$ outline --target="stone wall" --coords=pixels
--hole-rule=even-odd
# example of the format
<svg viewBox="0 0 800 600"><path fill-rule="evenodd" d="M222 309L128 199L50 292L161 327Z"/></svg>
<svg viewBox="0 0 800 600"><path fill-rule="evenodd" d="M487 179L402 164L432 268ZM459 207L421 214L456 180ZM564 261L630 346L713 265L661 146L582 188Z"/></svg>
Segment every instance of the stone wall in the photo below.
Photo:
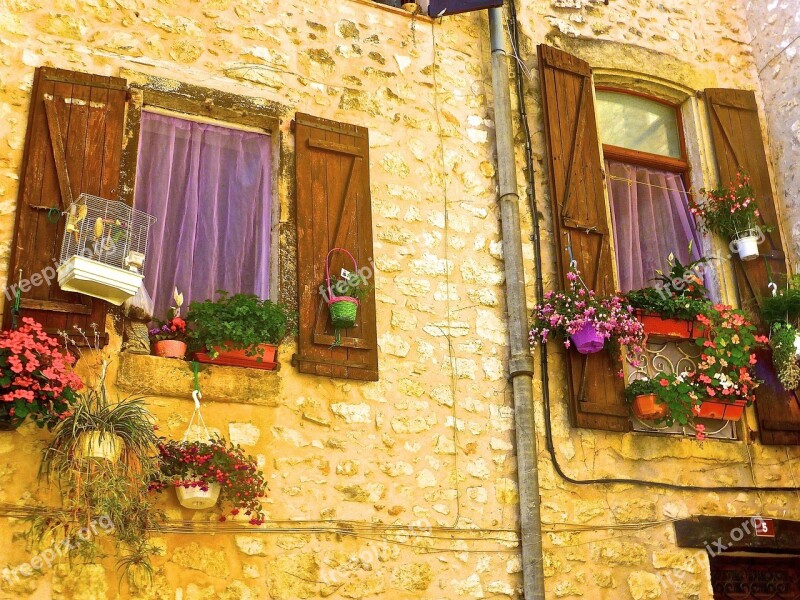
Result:
<svg viewBox="0 0 800 600"><path fill-rule="evenodd" d="M491 108L487 98L486 18L475 13L438 24L357 0L324 3L301 0L218 0L188 3L172 0L9 0L0 9L0 139L0 267L6 276L33 68L42 64L106 75L140 72L278 103L290 109L281 122L285 164L292 165L294 145L289 122L294 110L370 128L372 190L381 381L366 383L299 375L290 364L292 343L282 347L280 372L244 376L235 369L216 368L201 379L208 392L204 410L207 423L258 456L270 481L269 524L246 531L156 536L164 555L156 558L156 586L145 591L119 587L113 557L80 572L62 564L1 591L2 597L82 599L121 598L243 599L515 597L520 580L516 526L518 514L511 403L505 376L507 349L493 159ZM162 434L181 436L192 410L188 367L157 358L122 356L119 382L126 389L146 387ZM0 503L28 506L36 498L35 471L47 435L27 426L0 436ZM30 551L17 536L25 524L2 517L0 564L15 565L30 559ZM215 523L219 514L182 511L171 497L164 502L170 519ZM290 222L294 181L287 175L280 178L281 221ZM121 341L114 335L108 353L115 358ZM295 265L283 263L282 272L294 273Z"/></svg>
<svg viewBox="0 0 800 600"><path fill-rule="evenodd" d="M752 40L751 44L762 87L769 128L771 146L776 175L778 193L785 201L784 232L791 240L790 245L796 272L800 261L800 179L796 167L800 159L800 78L798 71L800 47L800 13L795 3L788 0L773 2L755 0L746 3L747 19Z"/></svg>
<svg viewBox="0 0 800 600"><path fill-rule="evenodd" d="M797 493L725 493L727 486L796 486L800 476L800 448L765 447L752 443L672 438L638 433L620 434L570 428L567 411L564 353L555 345L549 348L550 394L553 435L558 461L568 477L577 480L618 478L720 488L694 491L638 485L572 485L556 473L545 446L540 378L535 379L541 492L547 597L607 599L712 599L707 552L676 548L672 520L694 515L761 515L793 519L800 518ZM588 60L599 82L621 85L681 102L695 189L716 183L704 105L694 92L713 87L755 89L761 101L757 64L749 45L750 36L741 6L693 0L677 2L646 0L607 3L597 0L552 0L545 2L523 2L520 9L521 59L532 71L526 98L537 170L535 189L543 225L544 275L546 288L557 286L543 127L535 45L544 41ZM773 146L789 141L783 113L766 99L767 110L784 129L772 129ZM723 264L720 284L725 301L736 303L735 283ZM786 158L777 168L777 179L792 177ZM758 428L751 408L743 426L749 430ZM532 285L529 302L535 302Z"/></svg>
<svg viewBox="0 0 800 600"><path fill-rule="evenodd" d="M208 423L258 455L270 480L269 524L253 531L158 535L157 586L145 591L119 587L111 558L80 572L61 564L2 592L8 597L81 599L122 598L472 598L517 597L521 569L516 538L517 504L512 401L505 377L507 348L503 299L503 274L496 212L491 100L485 15L471 14L433 23L355 0L326 3L297 0L218 0L188 3L171 0L6 0L0 15L0 134L5 144L0 155L0 269L6 269L33 68L43 64L110 75L126 69L280 103L290 109L369 126L381 380L366 384L298 375L290 365L291 343L281 350L282 371L241 379L241 373L220 367L204 374L209 399L204 409ZM694 185L714 182L702 107L689 92L713 86L759 89L758 74L742 10L701 0L526 0L520 2L521 60L533 71L526 98L534 138L535 190L544 220L545 286L553 288L555 271L535 49L543 41L571 51L591 62L599 79L627 83L685 99ZM672 490L634 485L574 485L557 475L545 450L541 385L537 375L536 402L548 597L607 599L711 598L706 554L676 549L670 520L694 514L800 517L796 495ZM572 479L626 477L702 486L793 485L799 450L733 442L705 441L571 429L567 418L563 355L551 349L551 400L554 438L559 462ZM152 358L123 356L118 367L120 388L132 389L143 372L153 383L152 407L165 435L181 436L191 410L187 367ZM0 433L0 503L28 505L36 499L35 466L47 436L26 425L18 433ZM17 537L24 524L3 520L0 564L28 561L31 553ZM217 514L189 514L170 499L164 505L171 519L213 523ZM293 182L286 176L279 183L283 222L290 222ZM530 303L534 303L532 245L524 244ZM520 172L524 240L531 232L531 217ZM282 121L283 151L291 164L293 140L287 118ZM723 274L723 293L734 298L731 280ZM113 335L109 353L115 357L121 341ZM782 162L776 169L779 182L789 174ZM416 524L416 529L396 531L388 526Z"/></svg>

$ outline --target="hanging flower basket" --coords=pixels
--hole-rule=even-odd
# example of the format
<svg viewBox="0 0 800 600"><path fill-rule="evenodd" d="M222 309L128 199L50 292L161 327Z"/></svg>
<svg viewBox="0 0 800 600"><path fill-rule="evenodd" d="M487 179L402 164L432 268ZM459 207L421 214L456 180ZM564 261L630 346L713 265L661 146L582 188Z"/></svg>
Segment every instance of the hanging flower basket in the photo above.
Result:
<svg viewBox="0 0 800 600"><path fill-rule="evenodd" d="M580 330L571 336L572 341L575 345L575 349L581 354L592 354L601 351L605 345L605 338L596 326L595 322L588 322Z"/></svg>
<svg viewBox="0 0 800 600"><path fill-rule="evenodd" d="M84 432L79 435L76 453L81 458L87 459L92 458L107 460L113 463L119 459L122 449L122 439L116 435L95 431L91 432Z"/></svg>
<svg viewBox="0 0 800 600"><path fill-rule="evenodd" d="M739 421L742 417L747 402L744 400L737 400L731 403L708 400L704 400L699 406L697 417L704 418L732 421Z"/></svg>
<svg viewBox="0 0 800 600"><path fill-rule="evenodd" d="M200 480L185 481L187 482L177 483L175 487L177 498L182 507L194 510L203 510L214 507L217 503L220 494L221 488L219 483L212 483L206 484Z"/></svg>
<svg viewBox="0 0 800 600"><path fill-rule="evenodd" d="M339 329L346 329L354 326L356 322L359 304L359 300L354 297L346 295L337 296L334 292L339 291L336 285L332 286L330 271L330 259L332 254L336 252L342 252L348 255L352 261L354 269L353 274L358 273L358 266L356 260L350 252L342 248L334 248L329 251L326 260L326 270L327 302L329 309L332 323L337 331L337 337Z"/></svg>
<svg viewBox="0 0 800 600"><path fill-rule="evenodd" d="M732 244L742 261L749 261L758 258L759 254L759 234L758 230L748 230L735 235L732 240Z"/></svg>

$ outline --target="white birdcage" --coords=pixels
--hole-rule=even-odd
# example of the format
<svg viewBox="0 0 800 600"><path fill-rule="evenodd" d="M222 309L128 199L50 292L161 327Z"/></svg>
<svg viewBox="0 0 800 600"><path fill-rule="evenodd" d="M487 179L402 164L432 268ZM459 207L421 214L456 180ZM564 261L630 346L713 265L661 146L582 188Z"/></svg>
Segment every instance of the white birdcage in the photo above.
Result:
<svg viewBox="0 0 800 600"><path fill-rule="evenodd" d="M79 293L103 299L115 305L120 305L138 291L143 279L143 267L147 252L148 232L156 217L135 209L120 201L114 201L87 194L83 194L68 208L58 274L60 287L66 291Z"/></svg>

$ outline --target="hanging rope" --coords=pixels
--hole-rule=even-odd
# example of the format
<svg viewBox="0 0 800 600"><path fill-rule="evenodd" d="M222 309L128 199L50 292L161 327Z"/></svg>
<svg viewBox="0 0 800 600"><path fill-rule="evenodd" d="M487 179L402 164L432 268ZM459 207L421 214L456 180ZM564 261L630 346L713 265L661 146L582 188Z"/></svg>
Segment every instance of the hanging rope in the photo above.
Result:
<svg viewBox="0 0 800 600"><path fill-rule="evenodd" d="M183 442L189 441L190 435L194 426L198 429L196 436L193 441L206 441L212 439L201 412L201 406L200 401L202 397L199 384L199 363L196 361L192 361L192 365L194 378L194 389L192 393L192 397L194 401L195 407L186 430L183 437ZM199 434L203 432L204 438Z"/></svg>

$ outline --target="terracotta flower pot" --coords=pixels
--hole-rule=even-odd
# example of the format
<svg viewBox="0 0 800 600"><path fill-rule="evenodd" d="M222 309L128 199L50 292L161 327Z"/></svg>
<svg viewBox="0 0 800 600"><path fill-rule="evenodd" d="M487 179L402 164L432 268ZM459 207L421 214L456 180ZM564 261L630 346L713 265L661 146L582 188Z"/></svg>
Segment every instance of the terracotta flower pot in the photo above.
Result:
<svg viewBox="0 0 800 600"><path fill-rule="evenodd" d="M95 458L107 460L111 462L116 462L119 458L121 454L123 442L122 438L116 435L94 431L82 433L78 436L76 454L82 458Z"/></svg>
<svg viewBox="0 0 800 600"><path fill-rule="evenodd" d="M667 318L663 318L658 315L637 311L637 318L643 324L645 332L648 336L652 337L668 339L694 339L699 336L700 331L699 324L696 320L688 320Z"/></svg>
<svg viewBox="0 0 800 600"><path fill-rule="evenodd" d="M668 411L667 405L657 402L657 397L654 393L636 396L632 404L632 410L634 415L638 418L645 420L658 420L663 418L667 415Z"/></svg>
<svg viewBox="0 0 800 600"><path fill-rule="evenodd" d="M195 510L202 510L210 508L216 505L221 489L220 484L216 483L207 484L207 489L203 490L200 486L195 487L175 486L176 494L179 502L183 507Z"/></svg>
<svg viewBox="0 0 800 600"><path fill-rule="evenodd" d="M185 342L174 340L161 340L154 343L154 351L155 355L164 358L184 359L187 351L187 346Z"/></svg>
<svg viewBox="0 0 800 600"><path fill-rule="evenodd" d="M605 344L605 339L597 329L594 323L587 323L577 332L570 336L576 350L582 354L590 354L598 352L602 350Z"/></svg>
<svg viewBox="0 0 800 600"><path fill-rule="evenodd" d="M718 419L730 421L737 421L741 419L747 402L743 400L737 400L731 403L713 400L706 400L700 403L698 417L703 418Z"/></svg>
<svg viewBox="0 0 800 600"><path fill-rule="evenodd" d="M220 347L213 348L219 354L214 361L224 365L227 359L234 361L236 367L242 361L256 363L263 362L270 363L275 362L277 351L277 345L267 344L260 344L259 347L263 349L263 354L260 355L248 356L246 349L236 350L222 351Z"/></svg>

